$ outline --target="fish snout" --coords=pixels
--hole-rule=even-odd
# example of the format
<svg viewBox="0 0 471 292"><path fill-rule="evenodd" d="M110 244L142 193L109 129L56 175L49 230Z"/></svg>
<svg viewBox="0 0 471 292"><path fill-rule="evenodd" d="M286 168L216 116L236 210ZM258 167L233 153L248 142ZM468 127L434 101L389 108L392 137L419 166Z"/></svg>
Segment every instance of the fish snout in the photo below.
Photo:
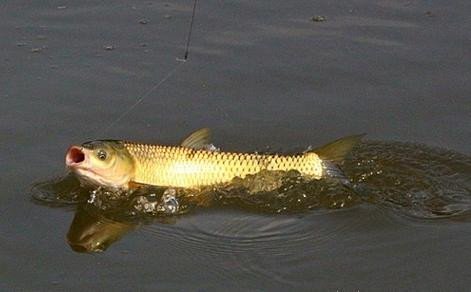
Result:
<svg viewBox="0 0 471 292"><path fill-rule="evenodd" d="M68 149L65 160L66 166L71 167L77 166L81 164L85 159L85 154L82 149L81 147L76 146L72 146Z"/></svg>

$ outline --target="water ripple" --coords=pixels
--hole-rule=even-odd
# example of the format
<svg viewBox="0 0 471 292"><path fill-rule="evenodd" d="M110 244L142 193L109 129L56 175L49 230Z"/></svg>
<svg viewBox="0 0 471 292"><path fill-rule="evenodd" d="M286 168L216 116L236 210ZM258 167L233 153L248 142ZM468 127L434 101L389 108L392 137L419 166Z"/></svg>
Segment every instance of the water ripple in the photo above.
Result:
<svg viewBox="0 0 471 292"><path fill-rule="evenodd" d="M142 233L169 242L175 251L185 255L188 259L200 262L206 269L211 270L212 260L208 255L214 256L214 261L225 261L215 266L222 266L223 270L213 271L215 277L237 279L237 272L259 280L276 280L279 284L294 285L291 280L269 268L281 263L292 264L302 263L306 259L315 260L317 251L330 249L327 243L337 239L338 234L342 234L341 241L348 240L349 231L358 228L354 215L342 221L342 214L370 206L382 211L383 216L389 212L417 220L444 219L469 220L471 212L471 157L454 152L407 143L366 142L356 148L349 159L341 167L352 182L348 187L338 181L326 179L310 181L295 171L284 173L262 172L243 179L236 179L226 185L195 191L182 189L144 188L129 192L115 192L84 189L72 175L33 185L33 198L39 203L57 207L79 204L68 237L69 243L74 250L85 251L102 251L136 226L142 226ZM169 195L174 195L172 208L162 208L162 199ZM273 183L270 187L259 185L267 182Z"/></svg>
<svg viewBox="0 0 471 292"><path fill-rule="evenodd" d="M177 247L178 252L183 254L190 260L204 265L213 275L221 280L236 280L240 273L257 281L268 281L291 286L297 286L296 282L277 272L272 267L278 263L285 266L301 263L307 258L315 258L316 254L322 250L328 248L327 244L334 238L356 228L358 220L338 220L337 216L342 217L341 211L333 211L329 212L314 212L305 216L287 215L275 216L250 214L237 212L212 212L203 214L197 218L190 218L171 228L159 225L150 225L143 228L144 233L160 238L165 238ZM331 218L331 224L325 224L326 216ZM214 267L219 267L219 271L212 271ZM303 249L303 253L298 252Z"/></svg>

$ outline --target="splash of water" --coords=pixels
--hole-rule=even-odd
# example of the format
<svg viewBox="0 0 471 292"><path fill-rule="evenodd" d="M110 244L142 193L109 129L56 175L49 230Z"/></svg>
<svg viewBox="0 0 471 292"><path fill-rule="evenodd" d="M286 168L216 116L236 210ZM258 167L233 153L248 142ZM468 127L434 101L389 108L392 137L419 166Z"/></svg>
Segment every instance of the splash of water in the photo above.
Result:
<svg viewBox="0 0 471 292"><path fill-rule="evenodd" d="M84 189L72 175L62 179L39 183L33 187L33 196L37 201L51 205L73 204L79 202L86 202L105 212L112 212L115 217L153 217L172 216L185 213L196 207L227 207L267 213L293 213L311 210L325 210L347 208L366 202L397 211L409 216L427 219L446 218L469 213L471 209L471 158L462 154L415 144L402 143L368 142L360 145L353 152L351 157L341 166L353 185L348 187L334 179L310 180L300 175L298 171L280 172L263 171L254 175L250 175L243 179L237 178L227 184L195 191L186 189L173 189L153 187L146 187L130 192L112 192L101 189L95 190Z"/></svg>
<svg viewBox="0 0 471 292"><path fill-rule="evenodd" d="M448 150L433 148L423 145L404 143L369 142L361 145L354 152L350 160L346 161L344 168L354 183L362 186L362 193L368 196L373 204L377 204L403 213L409 216L426 219L448 218L469 213L471 209L471 157Z"/></svg>

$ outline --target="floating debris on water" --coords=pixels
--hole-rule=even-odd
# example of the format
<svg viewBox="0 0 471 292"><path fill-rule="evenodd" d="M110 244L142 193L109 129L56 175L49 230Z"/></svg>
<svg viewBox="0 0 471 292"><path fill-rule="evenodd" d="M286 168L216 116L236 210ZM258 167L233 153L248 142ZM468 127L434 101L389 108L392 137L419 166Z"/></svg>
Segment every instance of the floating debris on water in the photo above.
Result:
<svg viewBox="0 0 471 292"><path fill-rule="evenodd" d="M315 16L314 16L310 19L314 22L323 22L327 20L325 16L317 15Z"/></svg>

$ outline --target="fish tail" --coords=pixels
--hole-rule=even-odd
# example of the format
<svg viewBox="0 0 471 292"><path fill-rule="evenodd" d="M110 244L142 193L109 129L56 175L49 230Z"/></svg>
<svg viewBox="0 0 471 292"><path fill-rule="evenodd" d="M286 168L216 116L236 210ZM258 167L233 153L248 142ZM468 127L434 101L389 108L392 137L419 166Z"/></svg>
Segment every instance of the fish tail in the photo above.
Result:
<svg viewBox="0 0 471 292"><path fill-rule="evenodd" d="M361 134L359 135L354 135L341 138L316 149L312 151L318 155L322 159L323 171L322 178L332 178L337 179L345 185L350 185L350 180L346 176L339 166L345 159L351 151L355 145L357 145L366 134Z"/></svg>

